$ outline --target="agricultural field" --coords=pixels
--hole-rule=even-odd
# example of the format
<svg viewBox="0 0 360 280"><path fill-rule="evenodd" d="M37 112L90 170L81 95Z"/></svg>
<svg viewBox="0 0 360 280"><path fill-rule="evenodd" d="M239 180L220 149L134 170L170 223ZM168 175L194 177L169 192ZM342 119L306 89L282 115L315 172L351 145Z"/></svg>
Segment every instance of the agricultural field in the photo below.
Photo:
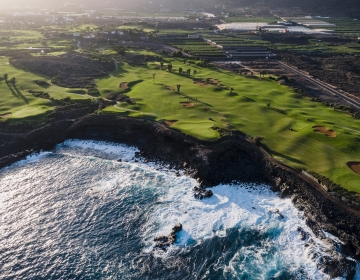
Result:
<svg viewBox="0 0 360 280"><path fill-rule="evenodd" d="M171 44L175 47L195 57L224 57L225 53L221 50L215 46L213 46L200 39L184 38L180 39L181 38L173 40L168 40L167 42Z"/></svg>
<svg viewBox="0 0 360 280"><path fill-rule="evenodd" d="M16 50L35 48L48 48L57 50L55 49L65 49L71 43L70 40L58 40L46 39L40 31L32 30L5 30L0 33L0 50L11 50L18 49Z"/></svg>
<svg viewBox="0 0 360 280"><path fill-rule="evenodd" d="M307 44L299 44L281 43L283 42L275 43L271 42L265 38L271 36L271 34L266 34L262 36L236 34L231 36L218 34L219 35L211 34L204 34L203 37L209 40L218 45L225 46L254 46L265 47L270 49L274 51L278 50L279 51L288 50L286 51L312 53L310 52L333 54L355 54L360 55L360 45L354 42L337 44L330 42L324 41L317 39L308 39Z"/></svg>
<svg viewBox="0 0 360 280"><path fill-rule="evenodd" d="M334 34L337 35L341 36L360 37L360 19L348 18L334 17L336 18L331 18L326 20L331 23L336 25L335 27L331 27L328 29L334 30Z"/></svg>

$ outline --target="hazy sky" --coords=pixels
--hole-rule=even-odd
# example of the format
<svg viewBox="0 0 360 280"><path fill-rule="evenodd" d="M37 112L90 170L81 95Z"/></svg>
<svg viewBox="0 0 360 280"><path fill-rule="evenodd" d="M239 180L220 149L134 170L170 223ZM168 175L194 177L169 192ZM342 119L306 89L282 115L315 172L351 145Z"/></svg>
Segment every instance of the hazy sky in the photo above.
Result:
<svg viewBox="0 0 360 280"><path fill-rule="evenodd" d="M152 2L155 4L162 3L166 4L169 3L176 2L176 0L147 0L76 0L72 1L56 0L13 0L9 1L1 0L1 4L0 8L18 7L35 6L50 6L48 5L55 6L64 5L64 3L68 2L89 5L102 5L102 6L107 4L113 6L117 6L133 4L142 4Z"/></svg>

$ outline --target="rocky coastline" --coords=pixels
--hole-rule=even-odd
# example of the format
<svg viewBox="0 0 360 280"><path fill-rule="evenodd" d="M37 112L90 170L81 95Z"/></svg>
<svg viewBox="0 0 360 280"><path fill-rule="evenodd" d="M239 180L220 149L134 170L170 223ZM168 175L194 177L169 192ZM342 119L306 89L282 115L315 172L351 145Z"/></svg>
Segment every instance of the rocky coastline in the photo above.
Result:
<svg viewBox="0 0 360 280"><path fill-rule="evenodd" d="M140 156L152 161L169 164L172 168L184 169L186 173L199 181L200 187L198 193L203 195L206 187L211 187L223 183L243 182L256 183L267 183L271 185L273 190L279 192L281 197L290 197L296 207L305 213L307 224L318 237L326 239L323 230L336 236L343 242L342 249L343 253L356 259L360 259L360 213L332 197L318 185L302 174L283 165L272 158L243 133L237 132L213 142L201 141L184 135L158 122L148 120L110 115L90 115L75 119L69 119L52 122L28 132L20 133L0 133L0 168L7 166L35 152L51 149L57 144L71 138L110 141L136 146L140 151ZM353 279L355 265L348 264L344 259L340 259L324 260L322 269L332 277L347 275L346 279ZM306 234L300 230L301 235Z"/></svg>

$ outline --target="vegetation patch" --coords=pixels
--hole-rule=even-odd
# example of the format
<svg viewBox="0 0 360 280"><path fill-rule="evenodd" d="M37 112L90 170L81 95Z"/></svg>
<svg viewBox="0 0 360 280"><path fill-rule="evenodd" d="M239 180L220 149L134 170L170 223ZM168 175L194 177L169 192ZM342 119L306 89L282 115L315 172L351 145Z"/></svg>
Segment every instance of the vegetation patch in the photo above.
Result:
<svg viewBox="0 0 360 280"><path fill-rule="evenodd" d="M34 84L35 83L40 86L45 87L51 86L50 85L47 81L41 80L34 80Z"/></svg>
<svg viewBox="0 0 360 280"><path fill-rule="evenodd" d="M28 92L32 94L34 97L46 99L50 99L50 97L49 93L41 91L39 91L29 90Z"/></svg>

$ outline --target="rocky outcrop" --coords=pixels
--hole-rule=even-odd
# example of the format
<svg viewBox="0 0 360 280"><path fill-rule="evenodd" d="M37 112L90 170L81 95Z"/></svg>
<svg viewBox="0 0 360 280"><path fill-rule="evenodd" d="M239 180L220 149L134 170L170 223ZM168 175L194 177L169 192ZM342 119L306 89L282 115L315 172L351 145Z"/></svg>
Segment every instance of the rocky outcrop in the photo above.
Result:
<svg viewBox="0 0 360 280"><path fill-rule="evenodd" d="M213 194L214 193L210 190L208 190L200 186L197 186L193 188L194 196L196 198L201 200L205 198L210 198Z"/></svg>
<svg viewBox="0 0 360 280"><path fill-rule="evenodd" d="M177 239L176 233L180 232L182 229L182 224L180 223L173 227L171 232L169 235L165 236L160 236L155 238L154 240L156 243L155 248L158 248L164 250L165 252L167 248L171 245L175 243Z"/></svg>

